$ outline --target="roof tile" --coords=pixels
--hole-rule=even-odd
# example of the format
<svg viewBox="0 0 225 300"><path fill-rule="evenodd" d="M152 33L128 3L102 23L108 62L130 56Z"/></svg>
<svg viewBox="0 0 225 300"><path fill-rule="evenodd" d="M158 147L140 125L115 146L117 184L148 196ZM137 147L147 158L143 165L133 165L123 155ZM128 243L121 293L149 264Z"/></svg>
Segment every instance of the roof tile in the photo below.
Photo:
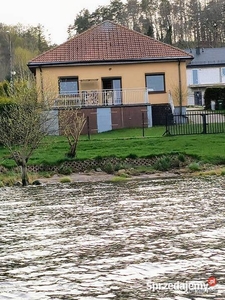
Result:
<svg viewBox="0 0 225 300"><path fill-rule="evenodd" d="M104 22L91 28L84 32L74 37L62 44L42 54L30 61L28 65L42 64L51 63L49 64L60 63L75 63L100 61L143 60L174 58L181 58L192 59L193 56L184 51L167 44L158 41L154 39L115 23L111 21L104 21Z"/></svg>

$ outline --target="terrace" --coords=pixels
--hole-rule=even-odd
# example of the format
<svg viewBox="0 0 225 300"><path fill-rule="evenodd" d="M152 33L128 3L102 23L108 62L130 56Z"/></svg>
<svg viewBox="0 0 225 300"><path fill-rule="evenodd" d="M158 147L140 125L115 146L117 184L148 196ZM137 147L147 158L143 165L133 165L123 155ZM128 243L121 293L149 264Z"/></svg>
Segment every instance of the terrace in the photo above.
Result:
<svg viewBox="0 0 225 300"><path fill-rule="evenodd" d="M115 106L124 105L145 104L149 103L148 92L147 88L140 88L138 89L119 89L115 90L111 89L97 90L80 90L75 93L67 92L63 92L63 94L59 94L56 98L54 102L54 107L58 108L67 106L82 107Z"/></svg>

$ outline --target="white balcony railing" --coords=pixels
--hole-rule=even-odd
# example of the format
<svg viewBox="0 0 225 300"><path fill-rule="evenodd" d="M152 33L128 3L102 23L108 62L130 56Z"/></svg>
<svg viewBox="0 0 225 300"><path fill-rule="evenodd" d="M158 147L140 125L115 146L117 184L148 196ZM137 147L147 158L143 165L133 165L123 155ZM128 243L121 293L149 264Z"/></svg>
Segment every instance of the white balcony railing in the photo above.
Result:
<svg viewBox="0 0 225 300"><path fill-rule="evenodd" d="M83 91L83 90L73 94L72 93L64 94L60 94L55 100L54 105L55 107L76 106L82 107L93 106L110 106L126 104L143 104L148 103L148 94L147 89L139 88L141 89L133 89L111 90L91 90Z"/></svg>

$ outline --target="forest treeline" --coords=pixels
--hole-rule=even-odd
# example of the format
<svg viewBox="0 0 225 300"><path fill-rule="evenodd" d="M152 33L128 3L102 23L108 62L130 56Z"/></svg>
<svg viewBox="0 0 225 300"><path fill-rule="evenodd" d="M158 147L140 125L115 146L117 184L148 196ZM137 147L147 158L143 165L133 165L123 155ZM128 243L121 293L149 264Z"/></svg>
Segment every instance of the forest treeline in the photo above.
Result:
<svg viewBox="0 0 225 300"><path fill-rule="evenodd" d="M209 47L220 47L225 46L225 0L138 0L129 0L125 1L117 0L111 0L109 5L102 6L98 6L96 10L92 12L85 8L80 13L76 15L73 24L68 25L68 38L72 37L105 20L112 20L129 28L180 48ZM34 57L46 50L54 46L46 37L44 33L44 27L40 24L37 26L30 26L26 27L20 24L13 26L0 23L0 81L10 78L11 71L18 76L26 77L29 72L27 66L27 62Z"/></svg>
<svg viewBox="0 0 225 300"><path fill-rule="evenodd" d="M10 26L5 24L0 23L0 82L6 79L9 80L11 71L14 75L12 76L26 78L29 73L27 66L28 61L44 51L48 50L52 46L50 42L45 35L45 31L43 26L39 24L38 26L24 26L20 24L14 26Z"/></svg>
<svg viewBox="0 0 225 300"><path fill-rule="evenodd" d="M187 48L199 46L202 47L220 47L224 45L225 41L225 0L211 0L213 1L202 0L128 0L124 3L120 0L111 0L110 4L105 6L100 6L92 13L87 9L83 9L76 17L73 24L69 26L68 31L71 37L76 33L80 33L94 25L105 20L113 20L129 28L155 38L158 40L183 48Z"/></svg>

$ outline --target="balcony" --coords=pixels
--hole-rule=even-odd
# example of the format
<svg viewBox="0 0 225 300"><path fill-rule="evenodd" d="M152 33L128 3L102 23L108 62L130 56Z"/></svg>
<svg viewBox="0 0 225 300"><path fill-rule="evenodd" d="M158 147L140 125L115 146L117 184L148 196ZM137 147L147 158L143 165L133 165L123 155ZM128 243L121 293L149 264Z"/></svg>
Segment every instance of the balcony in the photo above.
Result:
<svg viewBox="0 0 225 300"><path fill-rule="evenodd" d="M60 108L61 107L83 107L104 106L129 105L140 104L144 104L149 103L148 97L148 93L147 89L141 88L137 89L132 89L110 90L89 90L83 91L83 90L73 94L71 93L66 94L66 93L58 95L54 102L54 107Z"/></svg>

